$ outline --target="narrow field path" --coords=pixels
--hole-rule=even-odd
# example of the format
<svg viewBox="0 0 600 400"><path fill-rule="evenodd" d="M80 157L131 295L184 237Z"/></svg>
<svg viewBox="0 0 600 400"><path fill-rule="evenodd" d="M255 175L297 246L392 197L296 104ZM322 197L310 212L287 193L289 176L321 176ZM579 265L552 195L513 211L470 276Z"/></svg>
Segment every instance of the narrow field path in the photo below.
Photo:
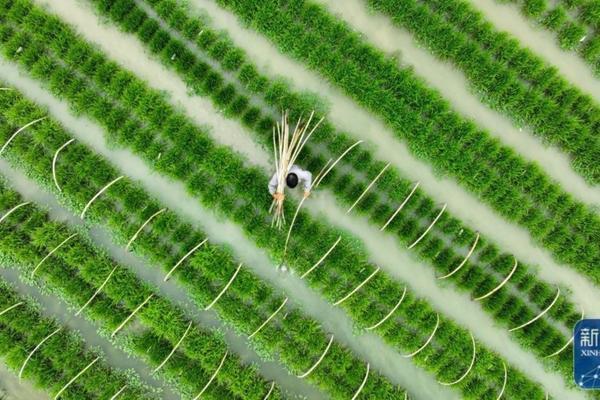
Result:
<svg viewBox="0 0 600 400"><path fill-rule="evenodd" d="M546 251L536 245L526 230L505 221L491 210L450 180L436 178L429 166L413 158L404 145L391 136L382 134L386 129L379 121L371 117L344 96L338 94L333 99L331 116L339 126L355 132L361 132L361 138L367 137L379 145L373 150L377 157L391 161L408 176L421 183L422 187L440 203L448 203L448 209L482 233L493 239L504 249L530 264L541 265L540 276L549 282L562 283L573 290L574 299L588 310L600 301L600 290L587 282L583 277L570 268L557 264ZM244 154L249 161L264 168L271 168L267 152L255 143L241 125L216 114L213 106L209 102L187 94L184 83L173 73L166 70L159 62L151 60L138 40L104 24L91 33L83 27L96 24L97 18L91 10L73 0L65 0L59 4L53 3L51 8L77 27L80 32L90 40L96 43L111 56L149 82L154 87L168 92L175 103L183 107L189 117L200 124L211 122L212 126L211 132L216 141L232 147ZM303 85L308 82L311 86L301 88L318 91L326 86L325 82L313 76L301 66L283 56L262 37L241 27L234 16L216 6L208 0L192 0L208 10L217 26L234 28L227 30L261 66L277 67L277 71L296 78ZM200 102L204 105L202 110L195 112ZM210 119L204 120L204 114L211 114ZM342 107L338 112L334 111L338 105ZM111 46L118 41L120 46ZM239 137L244 140L231 140ZM341 118L334 119L334 114Z"/></svg>
<svg viewBox="0 0 600 400"><path fill-rule="evenodd" d="M369 11L365 2L361 0L348 0L342 3L334 0L315 0L327 7L329 11L358 31L371 43L388 54L397 56L402 67L413 66L415 73L425 80L430 86L436 89L447 99L451 101L453 107L463 115L475 121L504 143L511 147L530 160L538 162L550 176L560 182L563 187L577 198L592 204L600 205L600 188L591 186L577 173L571 167L568 155L556 148L545 144L528 129L516 127L509 118L481 103L477 95L472 92L469 84L463 73L450 64L439 60L425 48L421 48L409 32L394 25L388 17L379 14L374 15Z"/></svg>
<svg viewBox="0 0 600 400"><path fill-rule="evenodd" d="M555 35L544 28L538 28L534 26L524 17L520 13L516 6L509 3L505 4L492 0L469 0L472 6L484 14L487 19L499 29L508 32L518 39L521 43L534 51L548 62L558 68L562 75L585 92L593 96L596 101L600 101L600 81L593 74L592 70L576 52L561 50L557 43Z"/></svg>
<svg viewBox="0 0 600 400"><path fill-rule="evenodd" d="M298 303L301 309L321 323L328 330L335 335L336 340L347 346L362 358L371 363L372 368L377 369L394 383L401 385L418 398L458 399L458 395L449 388L438 385L433 377L399 355L374 334L355 336L353 324L342 310L333 307L317 293L307 287L305 282L293 276L278 273L273 263L265 253L257 248L238 226L224 219L215 217L213 213L201 206L198 200L188 194L184 185L178 182L174 182L156 173L139 158L128 151L108 148L104 141L103 130L85 118L76 117L69 110L66 104L50 95L35 81L19 73L14 66L0 62L0 78L13 83L17 88L39 104L48 107L53 117L66 127L80 140L105 157L118 169L131 178L136 180L151 194L171 210L186 218L192 225L201 226L213 243L223 243L229 245L244 264L252 268L260 277L285 290L291 301Z"/></svg>
<svg viewBox="0 0 600 400"><path fill-rule="evenodd" d="M78 332L85 342L86 348L95 347L101 349L108 364L113 367L125 370L132 369L137 372L146 385L160 390L161 397L167 400L174 400L179 397L159 381L150 376L151 369L139 360L128 356L125 352L117 348L105 337L99 335L95 326L82 316L75 317L72 310L67 310L67 306L56 297L45 292L36 287L24 283L20 278L19 272L8 265L0 269L0 276L9 283L14 290L21 295L28 296L42 305L41 311L44 316L56 319L62 325Z"/></svg>
<svg viewBox="0 0 600 400"><path fill-rule="evenodd" d="M159 267L151 266L147 260L143 260L115 244L107 231L97 226L91 226L89 235L95 245L104 250L112 259L125 266L143 281L156 287L161 295L179 305L192 320L207 329L216 328L222 331L229 348L238 355L243 362L256 365L263 376L269 380L276 380L280 386L291 394L297 395L313 399L325 399L324 395L307 382L299 379L292 375L276 361L264 361L248 345L247 339L239 335L217 318L215 312L199 310L191 298L174 280L163 282L164 274ZM12 187L20 193L26 200L34 202L47 209L52 218L66 223L72 227L79 227L83 226L83 221L62 206L54 195L40 188L30 179L20 172L9 166L7 162L0 159L0 170L7 179ZM128 358L135 366L141 368L146 375L151 370L140 360L133 358ZM167 388L168 399L177 399L178 396ZM154 384L159 385L158 381L148 375L147 378L152 380ZM56 306L64 309L65 305L56 301Z"/></svg>

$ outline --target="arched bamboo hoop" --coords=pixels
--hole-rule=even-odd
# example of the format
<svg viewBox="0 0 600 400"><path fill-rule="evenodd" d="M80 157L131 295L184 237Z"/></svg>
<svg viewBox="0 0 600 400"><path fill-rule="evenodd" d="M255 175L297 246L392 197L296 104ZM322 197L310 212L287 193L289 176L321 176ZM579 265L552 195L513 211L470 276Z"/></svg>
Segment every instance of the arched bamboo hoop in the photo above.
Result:
<svg viewBox="0 0 600 400"><path fill-rule="evenodd" d="M209 305L204 308L205 311L208 311L220 298L223 295L233 282L238 274L243 264L244 263L240 263L233 275L230 279L228 283L226 285L216 297Z"/></svg>
<svg viewBox="0 0 600 400"><path fill-rule="evenodd" d="M288 301L288 297L286 297L280 306L262 323L249 337L249 339L253 338L255 335L259 333L262 328L268 324L283 308L287 302Z"/></svg>
<svg viewBox="0 0 600 400"><path fill-rule="evenodd" d="M224 355L221 360L219 365L209 380L200 392L193 400L198 400L201 396L207 389L216 377L218 373L222 367L226 358L228 354L228 350L227 349Z"/></svg>
<svg viewBox="0 0 600 400"><path fill-rule="evenodd" d="M347 211L348 214L354 207L355 207L371 188L379 179L391 164L392 163L387 163L383 168L378 174L369 184L366 188L352 205Z"/></svg>
<svg viewBox="0 0 600 400"><path fill-rule="evenodd" d="M563 346L558 350L551 354L544 357L545 358L550 358L555 356L563 352L574 340L574 335L571 336L571 337L564 346ZM582 307L582 314L580 319L584 319L585 315L585 311Z"/></svg>
<svg viewBox="0 0 600 400"><path fill-rule="evenodd" d="M508 376L508 371L505 363L503 361L504 375L504 382L501 391L498 396L496 400L499 400L503 395L506 388Z"/></svg>
<svg viewBox="0 0 600 400"><path fill-rule="evenodd" d="M74 233L68 237L59 244L46 255L36 266L33 270L31 274L31 278L33 278L35 274L41 265L58 250L69 241L73 238L78 235L78 233Z"/></svg>
<svg viewBox="0 0 600 400"><path fill-rule="evenodd" d="M18 209L22 207L31 203L32 202L27 201L19 204L15 206L4 214L1 218L0 216L0 223L2 222L10 215Z"/></svg>
<svg viewBox="0 0 600 400"><path fill-rule="evenodd" d="M60 331L62 328L59 327L40 341L28 355L24 362L23 363L19 371L18 376L19 380L21 380L22 376L22 375L27 364L36 351L48 340Z"/></svg>
<svg viewBox="0 0 600 400"><path fill-rule="evenodd" d="M416 190L419 186L420 185L420 181L415 184L410 192L400 205L398 207L395 211L388 219L384 225L380 228L380 231L384 231L390 223L394 220L397 215L403 208L407 203L413 195Z"/></svg>
<svg viewBox="0 0 600 400"><path fill-rule="evenodd" d="M207 238L203 240L182 257L168 273L162 281L166 282L174 272L178 266L200 247L207 242Z"/></svg>
<svg viewBox="0 0 600 400"><path fill-rule="evenodd" d="M122 394L127 387L127 385L124 385L121 389L110 398L110 400L114 400L121 394Z"/></svg>
<svg viewBox="0 0 600 400"><path fill-rule="evenodd" d="M333 342L334 336L333 334L332 334L328 343L325 349L319 358L307 371L302 374L297 376L298 378L303 379L309 375L313 370L317 368L317 367L322 361L325 357L329 350Z"/></svg>
<svg viewBox="0 0 600 400"><path fill-rule="evenodd" d="M57 149L53 157L52 164L52 174L54 183L59 192L62 192L62 190L59 184L58 185L56 170L56 164L59 153L66 147L70 144L75 141L74 137L65 143L60 147Z"/></svg>
<svg viewBox="0 0 600 400"><path fill-rule="evenodd" d="M84 219L85 214L93 202L102 194L109 188L114 184L123 178L125 177L122 175L113 180L106 185L95 194L92 198L86 205L80 215L80 219Z"/></svg>
<svg viewBox="0 0 600 400"><path fill-rule="evenodd" d="M29 127L49 117L45 116L32 121L20 128L14 133L9 138L0 149L0 155L3 155L2 154L6 148L17 135Z"/></svg>
<svg viewBox="0 0 600 400"><path fill-rule="evenodd" d="M114 337L126 324L142 307L148 303L150 299L155 295L151 294L137 307L136 308L116 329L112 332L111 337Z"/></svg>
<svg viewBox="0 0 600 400"><path fill-rule="evenodd" d="M480 236L478 232L474 241L469 251L465 257L462 261L454 270L447 274L443 276L436 278L440 280L448 278L458 272L466 263L474 251L478 243Z"/></svg>
<svg viewBox="0 0 600 400"><path fill-rule="evenodd" d="M182 336L165 359L153 370L153 374L159 371L168 361L172 356L181 344L188 334L192 326L193 322L191 321L190 321L187 328Z"/></svg>
<svg viewBox="0 0 600 400"><path fill-rule="evenodd" d="M436 324L432 332L426 342L419 348L415 351L411 353L406 355L402 355L402 357L407 358L411 358L415 356L419 353L426 348L433 339L439 327L440 320L439 313L435 315L437 319Z"/></svg>
<svg viewBox="0 0 600 400"><path fill-rule="evenodd" d="M367 382L370 370L370 365L371 364L367 363L367 367L365 376L360 386L353 396L351 400L356 400L366 384L366 382Z"/></svg>
<svg viewBox="0 0 600 400"><path fill-rule="evenodd" d="M300 279L303 279L322 263L329 254L333 251L340 241L341 240L341 236L339 236L335 243L328 250L318 261L301 276Z"/></svg>
<svg viewBox="0 0 600 400"><path fill-rule="evenodd" d="M514 260L514 265L512 269L506 278L496 287L487 293L474 299L476 301L480 301L490 296L502 288L508 281L513 275L517 268L518 264L518 262L516 258Z"/></svg>
<svg viewBox="0 0 600 400"><path fill-rule="evenodd" d="M408 249L411 249L419 243L428 233L439 219L445 210L448 204L444 204L443 208L441 210L435 218L423 233L409 246L408 245Z"/></svg>
<svg viewBox="0 0 600 400"><path fill-rule="evenodd" d="M93 300L103 289L110 279L117 268L118 266L117 264L111 271L105 280L101 285L90 298L76 313L75 316L78 316Z"/></svg>
<svg viewBox="0 0 600 400"><path fill-rule="evenodd" d="M263 400L267 400L269 398L273 391L275 386L275 382L273 381L269 390L266 395L263 399Z"/></svg>
<svg viewBox="0 0 600 400"><path fill-rule="evenodd" d="M533 323L545 315L555 304L558 300L560 296L561 292L559 287L558 289L554 299L551 304L536 316L527 322L523 324L513 328L509 329L509 333L523 328Z"/></svg>
<svg viewBox="0 0 600 400"><path fill-rule="evenodd" d="M135 240L143 229L156 217L162 213L166 211L166 208L163 208L152 215L145 221L135 233L128 242L126 246L126 247L127 252L130 248L130 247Z"/></svg>
<svg viewBox="0 0 600 400"><path fill-rule="evenodd" d="M446 386L452 386L459 383L466 378L471 371L474 365L476 357L476 344L475 339L471 331L470 333L472 344L472 356L471 361L467 370L456 380L452 382L447 383L445 382L438 381L439 384Z"/></svg>
<svg viewBox="0 0 600 400"><path fill-rule="evenodd" d="M0 316L1 316L15 308L16 308L24 304L24 302L19 302L1 311L0 312Z"/></svg>
<svg viewBox="0 0 600 400"><path fill-rule="evenodd" d="M366 330L373 330L383 324L386 320L390 318L400 305L404 299L407 291L407 287L405 286L402 294L399 300L395 306L378 322L375 324L371 326L366 328Z"/></svg>
<svg viewBox="0 0 600 400"><path fill-rule="evenodd" d="M332 305L336 306L339 305L345 301L349 298L355 293L359 290L367 283L379 272L380 268L381 267L377 267L374 272L371 273L368 277L349 293L341 299L337 301Z"/></svg>
<svg viewBox="0 0 600 400"><path fill-rule="evenodd" d="M346 156L353 148L357 146L363 142L363 140L358 140L358 141L351 145L342 153L316 181L313 186L317 188L322 181L334 167L338 164L340 160Z"/></svg>
<svg viewBox="0 0 600 400"><path fill-rule="evenodd" d="M15 89L11 88L0 87L0 91L11 91Z"/></svg>
<svg viewBox="0 0 600 400"><path fill-rule="evenodd" d="M74 377L55 395L54 400L57 400L62 393L82 375L97 362L100 358L101 357L97 357Z"/></svg>

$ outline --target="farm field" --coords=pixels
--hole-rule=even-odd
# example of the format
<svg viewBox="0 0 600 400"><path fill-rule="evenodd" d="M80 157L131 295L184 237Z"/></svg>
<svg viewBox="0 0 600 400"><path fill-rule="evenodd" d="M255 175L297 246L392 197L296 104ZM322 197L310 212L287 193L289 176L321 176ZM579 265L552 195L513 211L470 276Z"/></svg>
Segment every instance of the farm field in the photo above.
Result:
<svg viewBox="0 0 600 400"><path fill-rule="evenodd" d="M87 0L0 0L0 399L378 399L600 400L600 390L583 390L574 377L575 324L584 319L600 319L600 42L600 6L593 0Z"/></svg>

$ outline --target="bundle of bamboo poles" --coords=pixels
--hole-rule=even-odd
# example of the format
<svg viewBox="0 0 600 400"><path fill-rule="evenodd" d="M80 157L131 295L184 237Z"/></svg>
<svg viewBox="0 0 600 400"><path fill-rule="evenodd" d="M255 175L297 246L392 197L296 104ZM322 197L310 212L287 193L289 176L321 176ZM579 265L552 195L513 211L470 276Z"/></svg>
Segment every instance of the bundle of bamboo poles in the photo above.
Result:
<svg viewBox="0 0 600 400"><path fill-rule="evenodd" d="M292 132L288 121L288 111L286 110L282 115L281 122L277 122L273 130L273 146L277 185L273 201L270 210L273 214L272 226L276 226L279 230L285 224L284 205L285 196L284 191L286 184L286 178L302 149L324 118L322 118L310 129L311 122L314 116L314 110L310 115L307 121L304 121L302 116L300 116Z"/></svg>

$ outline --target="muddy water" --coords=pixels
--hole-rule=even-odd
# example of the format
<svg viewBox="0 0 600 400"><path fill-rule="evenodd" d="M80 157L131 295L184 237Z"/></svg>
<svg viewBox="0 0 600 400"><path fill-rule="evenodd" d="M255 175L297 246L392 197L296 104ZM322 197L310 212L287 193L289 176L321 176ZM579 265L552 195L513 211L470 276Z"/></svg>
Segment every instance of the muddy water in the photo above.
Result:
<svg viewBox="0 0 600 400"><path fill-rule="evenodd" d="M8 369L4 363L0 362L0 398L4 397L7 400L48 400L49 396L44 392L34 387L30 382L23 380L20 383L18 378L14 372Z"/></svg>
<svg viewBox="0 0 600 400"><path fill-rule="evenodd" d="M555 35L541 27L536 27L519 13L518 8L512 4L491 0L470 0L471 5L482 12L488 20L494 24L497 28L513 35L524 45L528 47L551 64L558 68L561 74L577 86L584 92L588 93L594 97L596 101L600 101L600 80L595 78L590 67L574 52L560 50Z"/></svg>
<svg viewBox="0 0 600 400"><path fill-rule="evenodd" d="M214 312L205 312L198 309L190 298L181 287L177 286L174 280L163 282L164 275L159 267L153 266L113 243L109 233L96 226L91 228L89 233L92 240L97 246L105 251L111 258L132 270L140 279L156 287L161 294L183 308L187 315L203 327L218 329L222 331L229 346L245 363L253 363L257 365L262 375L269 380L276 380L281 387L289 393L289 398L302 397L313 399L324 398L315 388L291 375L277 363L264 361L253 351L248 347L246 339L227 327L219 320ZM14 188L27 200L44 206L49 212L53 219L66 222L71 226L82 226L82 221L58 203L53 195L37 187L35 183L18 171L9 166L5 161L0 159L0 170ZM147 369L141 360L135 364L147 375ZM169 399L178 397L170 391L163 398ZM57 302L57 306L65 307Z"/></svg>

